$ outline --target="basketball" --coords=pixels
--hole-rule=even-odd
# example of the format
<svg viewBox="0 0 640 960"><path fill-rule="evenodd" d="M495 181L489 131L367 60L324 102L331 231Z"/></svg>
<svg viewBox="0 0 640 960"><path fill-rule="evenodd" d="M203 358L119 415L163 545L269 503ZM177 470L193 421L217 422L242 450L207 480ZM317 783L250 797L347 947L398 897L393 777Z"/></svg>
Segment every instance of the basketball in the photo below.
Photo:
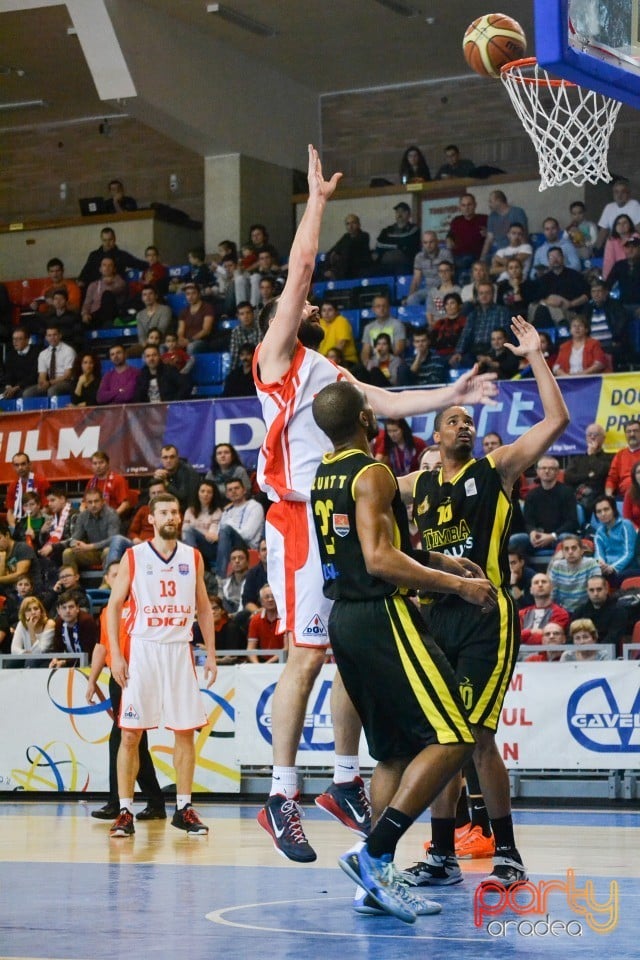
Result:
<svg viewBox="0 0 640 960"><path fill-rule="evenodd" d="M501 13L493 13L481 17L472 22L465 32L463 40L463 50L466 61L473 70L482 76L499 77L501 67L510 62L523 58L526 48L526 38L522 27L517 21Z"/></svg>

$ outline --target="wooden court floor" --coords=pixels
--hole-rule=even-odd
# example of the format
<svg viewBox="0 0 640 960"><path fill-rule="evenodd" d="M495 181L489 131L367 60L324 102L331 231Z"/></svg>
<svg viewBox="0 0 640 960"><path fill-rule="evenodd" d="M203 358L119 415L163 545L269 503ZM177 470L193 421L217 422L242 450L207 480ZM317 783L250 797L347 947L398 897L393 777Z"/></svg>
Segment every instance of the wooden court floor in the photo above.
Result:
<svg viewBox="0 0 640 960"><path fill-rule="evenodd" d="M478 901L477 884L490 869L490 861L464 861L464 883L430 892L444 906L441 915L421 917L412 927L390 918L362 918L352 911L353 887L336 866L336 858L352 844L351 834L313 807L306 807L305 829L319 856L313 865L295 865L277 856L267 835L255 824L256 804L196 804L211 829L208 839L190 839L166 822L139 824L134 839L109 840L108 824L92 819L86 803L0 803L0 957L13 960L96 960L164 958L246 960L255 956L269 960L329 960L338 954L341 960L394 960L411 956L442 960L463 955L466 960L500 957L561 958L628 960L640 958L640 812L534 810L516 811L517 837L533 882L520 902ZM405 866L419 858L429 829L426 821L415 825L402 841L396 861ZM553 880L556 889L544 889Z"/></svg>

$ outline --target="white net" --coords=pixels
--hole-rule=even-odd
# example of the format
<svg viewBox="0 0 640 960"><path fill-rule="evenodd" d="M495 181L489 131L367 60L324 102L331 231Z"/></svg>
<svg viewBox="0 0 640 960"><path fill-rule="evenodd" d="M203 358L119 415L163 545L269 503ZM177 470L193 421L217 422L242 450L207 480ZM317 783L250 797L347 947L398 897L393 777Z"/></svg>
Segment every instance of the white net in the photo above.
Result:
<svg viewBox="0 0 640 960"><path fill-rule="evenodd" d="M538 154L541 180L539 190L568 183L580 186L587 182L594 184L612 179L608 169L607 158L610 138L622 103L595 92L551 76L532 59L509 64L502 68L501 77L516 111Z"/></svg>

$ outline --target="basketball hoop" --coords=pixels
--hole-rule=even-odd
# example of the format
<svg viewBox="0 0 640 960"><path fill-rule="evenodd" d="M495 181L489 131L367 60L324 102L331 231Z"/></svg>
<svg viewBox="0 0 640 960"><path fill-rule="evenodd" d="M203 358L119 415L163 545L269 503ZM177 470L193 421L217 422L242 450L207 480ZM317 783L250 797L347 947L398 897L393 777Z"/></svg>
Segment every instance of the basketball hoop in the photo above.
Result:
<svg viewBox="0 0 640 960"><path fill-rule="evenodd" d="M621 106L620 102L565 80L553 78L538 64L535 58L527 58L509 63L502 67L500 75L518 115L538 154L541 181L539 190L568 183L580 186L587 182L595 184L601 181L609 182L612 178L608 170L607 159L610 138Z"/></svg>

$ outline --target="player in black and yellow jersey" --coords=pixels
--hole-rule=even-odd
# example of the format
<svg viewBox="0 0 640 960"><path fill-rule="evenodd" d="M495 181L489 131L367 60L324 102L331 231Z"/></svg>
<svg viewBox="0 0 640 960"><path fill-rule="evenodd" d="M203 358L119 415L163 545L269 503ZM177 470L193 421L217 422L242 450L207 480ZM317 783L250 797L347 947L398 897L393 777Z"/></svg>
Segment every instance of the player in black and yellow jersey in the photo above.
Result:
<svg viewBox="0 0 640 960"><path fill-rule="evenodd" d="M378 762L372 778L372 802L375 825L363 849L341 857L340 865L383 909L411 923L419 907L397 881L392 862L397 841L470 755L474 741L452 672L438 646L426 636L423 620L406 595L409 590L428 590L451 593L487 612L495 606L495 589L472 562L458 562L440 554L422 556L429 566L415 560L410 544L407 518L395 478L389 468L371 458L367 440L377 434L376 418L362 391L354 383L338 382L324 387L313 401L313 416L334 445L334 452L324 456L312 486L311 500L322 562L325 594L334 601L329 620L329 637L343 683L363 723L370 753Z"/></svg>
<svg viewBox="0 0 640 960"><path fill-rule="evenodd" d="M454 670L477 741L473 757L496 842L494 868L489 880L509 886L527 877L515 843L511 813L509 781L505 765L495 743L495 733L517 653L520 621L509 593L508 543L511 513L511 493L515 481L563 433L570 417L557 384L542 354L537 331L521 317L515 317L511 325L519 345L507 347L530 362L539 389L544 415L513 443L500 447L478 461L472 456L476 433L472 416L464 407L454 406L440 412L435 419L434 439L439 445L443 464L439 472L414 474L400 479L403 496L413 497L413 514L425 549L452 557L471 559L482 568L497 590L497 607L485 618L455 598L439 598L425 608L426 625L442 648ZM426 859L404 873L417 885L446 885L463 879L453 852L453 826L458 784L454 780L432 806L432 843Z"/></svg>

